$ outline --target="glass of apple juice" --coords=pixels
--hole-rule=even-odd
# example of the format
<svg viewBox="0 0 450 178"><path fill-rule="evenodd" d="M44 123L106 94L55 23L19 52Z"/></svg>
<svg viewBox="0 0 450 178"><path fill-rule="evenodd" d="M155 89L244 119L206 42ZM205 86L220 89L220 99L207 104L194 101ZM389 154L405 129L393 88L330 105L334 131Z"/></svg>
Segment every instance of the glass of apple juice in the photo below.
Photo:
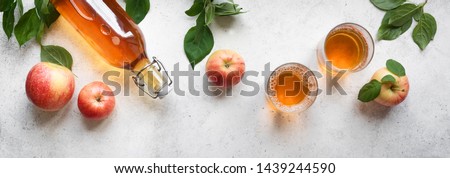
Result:
<svg viewBox="0 0 450 178"><path fill-rule="evenodd" d="M271 74L267 82L266 94L268 99L278 111L285 112L285 113L300 112L304 111L310 107L314 102L317 96L318 90L318 85L317 80L314 74L310 69L303 65L298 63L287 63L275 69Z"/></svg>
<svg viewBox="0 0 450 178"><path fill-rule="evenodd" d="M363 27L354 23L343 23L333 28L323 40L319 44L317 50L317 56L320 67L328 72L338 72L344 70L351 72L357 72L365 68L372 60L374 53L374 42L372 37L368 31Z"/></svg>

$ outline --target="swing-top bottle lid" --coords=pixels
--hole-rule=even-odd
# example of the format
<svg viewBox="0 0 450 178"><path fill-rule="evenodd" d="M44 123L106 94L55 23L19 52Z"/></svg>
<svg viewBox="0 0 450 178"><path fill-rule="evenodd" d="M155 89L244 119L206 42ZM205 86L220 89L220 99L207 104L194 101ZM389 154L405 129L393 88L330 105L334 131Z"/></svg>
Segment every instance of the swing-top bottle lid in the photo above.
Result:
<svg viewBox="0 0 450 178"><path fill-rule="evenodd" d="M173 82L169 76L168 73L161 62L155 57L153 57L151 63L149 60L148 64L138 71L135 71L135 76L132 77L135 83L140 89L140 91L146 94L155 99L158 98L162 99L165 96L172 90L172 86Z"/></svg>

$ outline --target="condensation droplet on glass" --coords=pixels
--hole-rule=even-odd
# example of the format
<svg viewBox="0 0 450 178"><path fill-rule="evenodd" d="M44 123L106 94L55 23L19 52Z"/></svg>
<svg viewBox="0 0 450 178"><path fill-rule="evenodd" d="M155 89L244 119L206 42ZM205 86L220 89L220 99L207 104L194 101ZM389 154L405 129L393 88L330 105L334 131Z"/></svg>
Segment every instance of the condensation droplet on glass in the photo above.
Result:
<svg viewBox="0 0 450 178"><path fill-rule="evenodd" d="M116 44L116 46L120 44L120 40L121 41L119 37L115 36L113 38L112 36L112 41L115 46Z"/></svg>
<svg viewBox="0 0 450 178"><path fill-rule="evenodd" d="M104 24L102 24L100 28L101 32L105 35L110 35L111 33L111 28Z"/></svg>

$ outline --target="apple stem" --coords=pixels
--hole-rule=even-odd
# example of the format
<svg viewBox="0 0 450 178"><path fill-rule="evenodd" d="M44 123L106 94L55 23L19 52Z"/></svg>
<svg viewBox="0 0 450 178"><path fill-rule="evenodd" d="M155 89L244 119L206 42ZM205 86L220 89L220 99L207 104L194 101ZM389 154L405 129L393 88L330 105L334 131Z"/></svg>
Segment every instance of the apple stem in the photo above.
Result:
<svg viewBox="0 0 450 178"><path fill-rule="evenodd" d="M400 87L391 87L391 90L396 91L400 91L405 92L405 90L403 89L398 88Z"/></svg>
<svg viewBox="0 0 450 178"><path fill-rule="evenodd" d="M233 63L229 60L224 60L225 64L224 67L228 69L232 64Z"/></svg>

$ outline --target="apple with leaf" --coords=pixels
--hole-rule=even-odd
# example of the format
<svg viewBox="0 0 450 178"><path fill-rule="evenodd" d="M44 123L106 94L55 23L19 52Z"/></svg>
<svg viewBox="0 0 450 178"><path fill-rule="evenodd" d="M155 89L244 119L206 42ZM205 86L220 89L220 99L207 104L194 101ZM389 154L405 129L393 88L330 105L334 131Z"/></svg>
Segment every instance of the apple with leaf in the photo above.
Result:
<svg viewBox="0 0 450 178"><path fill-rule="evenodd" d="M403 102L406 98L408 94L410 86L409 83L408 78L406 75L405 68L398 62L390 58L386 63L386 67L379 69L372 77L371 81L363 86L359 92L358 99L363 102L368 102L375 101L380 104L386 106L394 106L399 104Z"/></svg>

